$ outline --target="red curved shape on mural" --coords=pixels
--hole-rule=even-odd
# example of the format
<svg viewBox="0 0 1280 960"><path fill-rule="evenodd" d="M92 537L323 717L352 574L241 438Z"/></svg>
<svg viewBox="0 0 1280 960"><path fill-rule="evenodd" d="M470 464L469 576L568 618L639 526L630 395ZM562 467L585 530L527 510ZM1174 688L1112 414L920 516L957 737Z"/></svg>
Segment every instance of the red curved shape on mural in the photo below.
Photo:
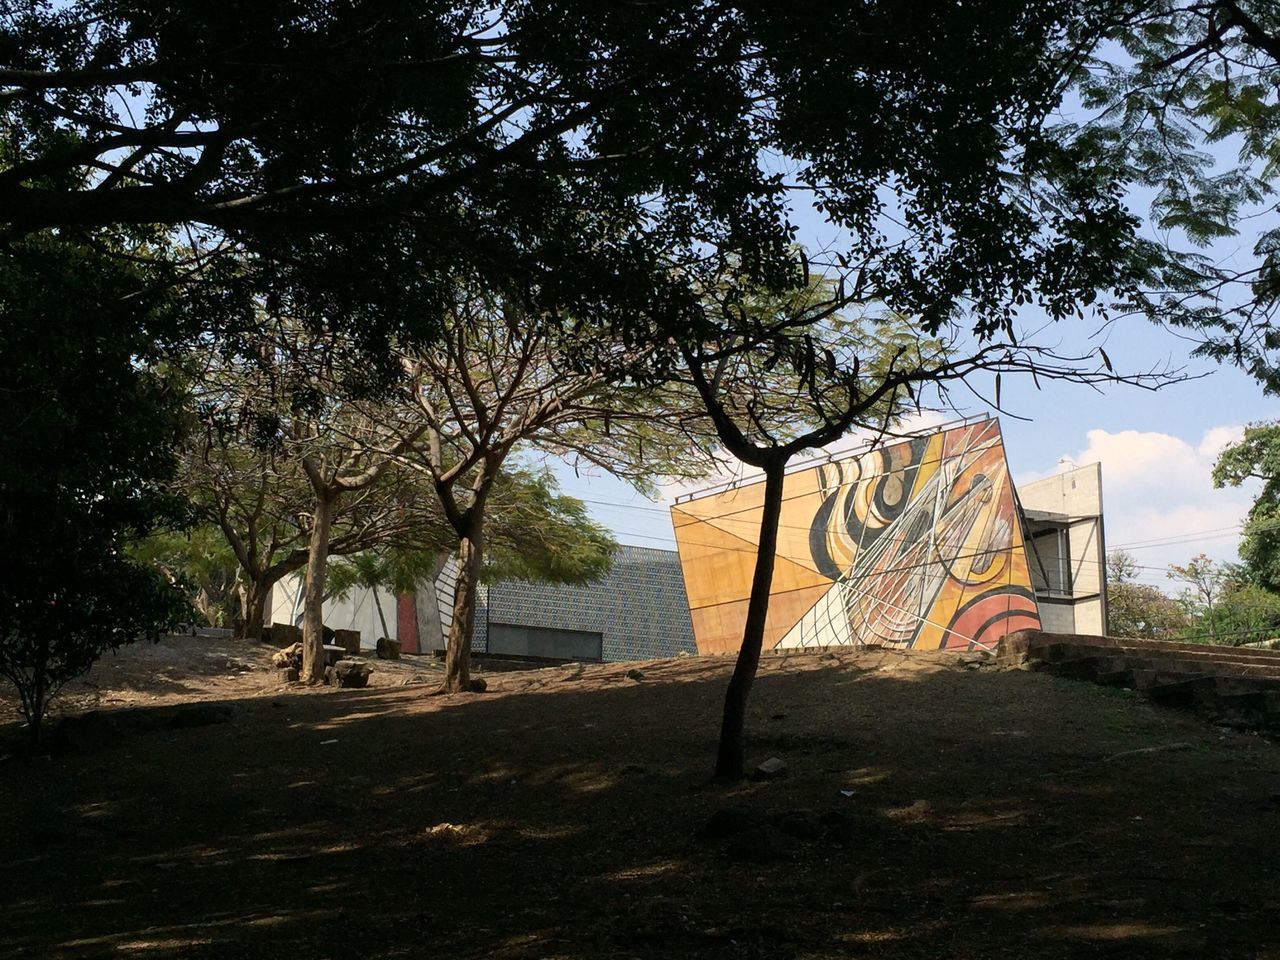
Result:
<svg viewBox="0 0 1280 960"><path fill-rule="evenodd" d="M946 636L944 648L968 648L971 642L992 648L1004 635L1023 629L1039 629L1041 624L1036 603L1033 597L1022 593L1006 592L983 597L962 609L949 625L951 631Z"/></svg>

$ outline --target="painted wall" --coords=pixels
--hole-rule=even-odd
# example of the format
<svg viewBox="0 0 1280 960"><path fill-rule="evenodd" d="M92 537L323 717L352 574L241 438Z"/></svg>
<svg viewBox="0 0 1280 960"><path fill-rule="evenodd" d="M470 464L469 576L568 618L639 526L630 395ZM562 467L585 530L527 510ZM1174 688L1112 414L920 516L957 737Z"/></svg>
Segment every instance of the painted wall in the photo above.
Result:
<svg viewBox="0 0 1280 960"><path fill-rule="evenodd" d="M868 643L928 649L993 646L1005 633L1040 625L998 421L987 420L879 447L857 456L818 465L787 476L765 644L766 648L799 648ZM750 587L763 494L763 481L676 504L671 512L699 653L735 652L740 645Z"/></svg>

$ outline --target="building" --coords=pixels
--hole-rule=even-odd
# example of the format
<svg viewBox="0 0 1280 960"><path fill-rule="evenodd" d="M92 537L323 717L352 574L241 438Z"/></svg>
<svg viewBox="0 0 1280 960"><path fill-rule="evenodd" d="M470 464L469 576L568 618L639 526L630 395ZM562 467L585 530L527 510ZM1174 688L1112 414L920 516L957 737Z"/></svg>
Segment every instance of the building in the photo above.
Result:
<svg viewBox="0 0 1280 960"><path fill-rule="evenodd" d="M795 468L787 475L765 642L767 650L871 643L925 649L989 649L1008 632L1031 627L1059 633L1106 633L1105 558L1100 464L1082 467L1014 488L997 420L984 418ZM621 546L611 572L595 584L569 585L506 581L481 586L472 639L473 652L498 657L544 661L613 661L734 652L740 644L756 553L764 483L730 484L680 499L670 510L679 551ZM385 632L400 640L405 653L442 651L452 620L454 568L450 560L432 582L398 598L374 591L357 591L347 600L325 604L326 624L360 630L367 647ZM300 578L277 586L272 619L298 622Z"/></svg>
<svg viewBox="0 0 1280 960"><path fill-rule="evenodd" d="M610 662L668 657L696 651L679 561L675 551L622 545L615 556L612 569L600 581L582 585L563 585L510 580L481 585L472 637L472 651L496 657L556 661ZM333 628L361 629L363 646L372 647L384 621L405 652L430 653L442 649L452 621L453 591L456 569L450 560L431 584L422 584L415 593L397 599L378 593L385 614L379 620L373 591L354 591L349 599L325 604L325 622ZM301 609L297 596L301 577L279 584L273 599L273 619L296 623Z"/></svg>
<svg viewBox="0 0 1280 960"><path fill-rule="evenodd" d="M1026 628L1105 632L1105 603L1100 469L1096 466L1031 484L1020 497L1011 480L998 421L985 417L794 469L786 478L765 641L765 649L820 648L837 645L872 644L925 649L991 649L1005 634ZM763 480L693 495L674 504L672 514L698 651L709 654L736 651L744 628L763 500Z"/></svg>
<svg viewBox="0 0 1280 960"><path fill-rule="evenodd" d="M1043 630L1050 633L1105 635L1107 631L1105 543L1103 521L1101 464L1094 463L1017 487L1017 491L1034 587Z"/></svg>

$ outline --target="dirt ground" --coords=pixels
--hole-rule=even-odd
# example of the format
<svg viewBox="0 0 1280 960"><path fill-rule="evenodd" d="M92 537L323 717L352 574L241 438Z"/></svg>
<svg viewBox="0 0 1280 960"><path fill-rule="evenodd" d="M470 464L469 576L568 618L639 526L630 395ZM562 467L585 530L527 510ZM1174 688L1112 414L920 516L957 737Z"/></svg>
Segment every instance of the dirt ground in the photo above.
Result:
<svg viewBox="0 0 1280 960"><path fill-rule="evenodd" d="M646 958L650 957L875 958L1279 957L1280 755L1272 743L1151 706L1125 693L1030 673L967 666L953 656L870 652L767 659L755 690L749 730L752 761L778 755L790 766L784 779L719 786L708 777L729 660L692 658L640 664L641 680L626 677L632 664L491 675L488 693L453 697L427 697L430 663L378 664L370 690L303 692L277 686L266 671L227 668L232 659L256 667L269 651L230 643L133 650L95 669L81 702L159 711L196 697L230 706L232 720L208 726L138 728L108 742L40 760L0 760L0 957L283 958ZM697 836L714 812L729 808L749 827L724 839ZM149 657L170 660L160 684L148 686Z"/></svg>

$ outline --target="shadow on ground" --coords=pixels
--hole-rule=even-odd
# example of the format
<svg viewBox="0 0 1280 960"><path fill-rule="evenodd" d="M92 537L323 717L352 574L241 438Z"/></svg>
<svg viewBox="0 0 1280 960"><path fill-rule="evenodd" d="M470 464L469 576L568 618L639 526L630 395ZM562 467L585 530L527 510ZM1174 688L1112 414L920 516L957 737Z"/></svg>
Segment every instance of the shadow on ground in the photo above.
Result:
<svg viewBox="0 0 1280 960"><path fill-rule="evenodd" d="M142 729L78 755L0 763L0 799L8 827L0 858L0 957L240 957L722 957L1280 957L1280 918L1273 895L1280 850L1273 822L1280 813L1280 763L1271 744L1156 710L1121 694L1035 675L940 668L921 671L810 659L776 667L757 683L750 726L753 758L782 755L791 767L786 780L719 786L707 777L728 663L699 661L648 668L643 682L529 684L506 694L427 699L420 687L235 701L233 722L192 729ZM806 810L848 825L842 834L776 834L773 861L733 860L734 841L694 837L713 812L730 805L764 818Z"/></svg>

